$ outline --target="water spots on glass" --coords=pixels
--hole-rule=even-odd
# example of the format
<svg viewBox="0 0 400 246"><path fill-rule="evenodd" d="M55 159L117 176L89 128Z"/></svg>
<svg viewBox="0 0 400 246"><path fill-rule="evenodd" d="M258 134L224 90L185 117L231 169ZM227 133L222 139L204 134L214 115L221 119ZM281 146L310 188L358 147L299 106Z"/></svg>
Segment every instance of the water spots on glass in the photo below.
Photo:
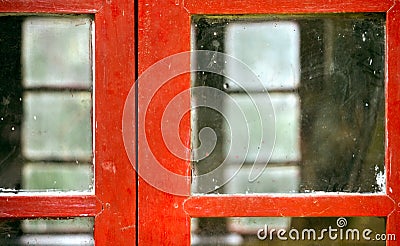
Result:
<svg viewBox="0 0 400 246"><path fill-rule="evenodd" d="M5 220L1 226L0 237L0 244L5 245L87 245L85 246L94 245L93 230L94 218L88 217L81 217L79 218L75 217L73 218L58 218L24 219L11 219ZM20 225L17 227L14 225Z"/></svg>
<svg viewBox="0 0 400 246"><path fill-rule="evenodd" d="M93 186L92 145L92 53L92 30L93 22L91 17L86 15L40 16L31 15L27 16L1 16L0 31L0 102L0 187L15 189L20 191L90 191ZM80 176L80 182L74 179Z"/></svg>
<svg viewBox="0 0 400 246"><path fill-rule="evenodd" d="M61 87L70 86L91 87L91 71L90 48L91 36L90 27L92 24L91 18L41 17L29 17L24 21L23 30L24 34L23 43L23 82L26 87L48 86Z"/></svg>
<svg viewBox="0 0 400 246"><path fill-rule="evenodd" d="M215 181L231 175L235 177L224 186L218 188L215 193L241 194L282 192L287 193L325 191L323 192L385 192L382 183L385 171L374 171L376 166L383 170L384 162L384 88L385 14L335 14L337 15L247 16L197 16L193 18L194 48L199 49L218 50L226 53L242 61L253 70L263 84L252 85L250 80L240 76L240 70L225 61L213 60L212 65L217 66L229 77L238 74L240 82L203 72L196 74L194 86L207 86L216 88L230 94L233 99L232 104L221 100L222 110L221 116L210 110L196 111L196 116L193 122L193 143L198 142L196 130L210 126L216 133L218 140L214 150L204 159L192 163L196 175L207 173L216 168L225 158L234 166L238 159L245 159L245 163L239 172L230 173L229 168L215 176ZM276 128L276 141L271 157L257 151L261 145L244 141L254 139L268 128L267 116L259 115L253 104L268 93L274 108ZM267 168L257 180L249 180L246 164L254 160L256 154L258 159L268 163ZM232 106L237 104L246 118L245 127L235 121L227 122L223 115L234 116L241 113ZM242 142L232 142L230 136L233 132L243 134ZM202 184L193 183L191 192L200 193ZM272 173L279 169L283 175L280 180L274 179ZM271 142L271 137L263 135L262 144ZM208 95L200 95L205 101ZM245 156L238 153L247 152ZM232 153L226 152L232 148Z"/></svg>

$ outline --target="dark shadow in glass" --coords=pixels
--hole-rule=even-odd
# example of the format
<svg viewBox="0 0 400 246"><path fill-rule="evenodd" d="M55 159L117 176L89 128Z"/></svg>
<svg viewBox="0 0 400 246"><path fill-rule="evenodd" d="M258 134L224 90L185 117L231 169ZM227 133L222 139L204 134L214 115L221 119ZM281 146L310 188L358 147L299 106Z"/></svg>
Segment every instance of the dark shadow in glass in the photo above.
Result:
<svg viewBox="0 0 400 246"><path fill-rule="evenodd" d="M244 30L247 25L258 23L274 23L278 26L285 22L294 23L298 27L292 31L300 31L299 42L299 72L299 82L291 87L280 89L275 87L268 90L268 82L263 81L271 96L278 97L279 93L298 97L299 103L295 109L275 110L276 116L284 112L299 112L299 122L293 122L293 117L284 124L277 124L277 131L286 130L287 124L298 125L298 145L301 153L294 155L288 152L288 156L300 156L293 159L275 159L268 163L268 167L288 166L299 169L299 176L296 189L282 190L266 187L253 190L246 190L246 193L297 192L312 192L316 191L335 192L351 192L368 193L385 192L384 148L385 126L384 84L385 80L385 14L361 14L291 15L269 16L193 16L193 49L226 52L228 44L234 42L227 33L231 25L240 24ZM224 126L226 121L220 112L206 108L198 108L192 112L192 141L194 149L199 146L198 132L205 127L211 127L215 132L218 139L214 150L204 159L193 162L194 176L205 174L219 166L225 158L224 149L228 146ZM205 72L197 72L194 76L193 86L207 86L216 88L232 95L245 94L242 90L227 85L226 79L222 76ZM248 54L262 53L261 48L247 43L239 43ZM215 66L226 74L225 61L213 61L209 66ZM192 192L203 194L201 183L192 186ZM213 193L230 193L226 187L218 187ZM247 95L265 93L260 89L252 88ZM196 103L197 98L203 98L208 96L193 94L192 103ZM240 186L236 179L227 184L232 187ZM266 170L260 179L268 177ZM246 40L257 39L255 34ZM286 146L277 146L281 149L291 149ZM244 163L244 167L251 166L252 163ZM285 145L284 139L278 143ZM243 129L230 129L237 132Z"/></svg>

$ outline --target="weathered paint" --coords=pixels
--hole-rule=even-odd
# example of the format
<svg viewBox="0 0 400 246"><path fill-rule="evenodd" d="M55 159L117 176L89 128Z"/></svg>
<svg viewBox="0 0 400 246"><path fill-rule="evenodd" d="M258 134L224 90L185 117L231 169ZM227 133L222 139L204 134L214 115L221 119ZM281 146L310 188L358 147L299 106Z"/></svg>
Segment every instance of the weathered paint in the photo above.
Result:
<svg viewBox="0 0 400 246"><path fill-rule="evenodd" d="M102 8L103 4L103 0L83 0L85 1L75 0L68 1L56 0L47 1L45 0L2 0L0 3L0 12L11 13L21 12L28 13L94 13L98 11Z"/></svg>
<svg viewBox="0 0 400 246"><path fill-rule="evenodd" d="M192 197L179 197L161 192L140 179L137 190L134 170L126 155L121 134L122 126L122 111L126 96L133 85L135 69L134 34L134 2L125 0L62 1L58 0L48 1L38 0L0 1L0 12L53 13L94 13L96 26L95 64L96 68L95 81L95 166L95 195L24 196L16 195L0 195L0 218L95 216L95 245L133 245L138 240L140 245L190 245L190 217L257 216L388 216L387 232L400 235L400 165L400 117L400 48L400 39L398 35L400 15L399 8L392 0L354 0L346 1L338 0L328 1L320 0L292 1L288 0L218 1L200 0L172 1L157 1L139 0L139 69L140 73L159 60L174 53L190 50L190 14L242 14L360 12L387 12L386 123L386 155L387 189L386 195L336 194L259 195ZM153 103L154 114L150 116L152 122L160 121L165 97L171 97L190 87L190 76L181 76L168 85ZM167 167L178 173L189 174L187 162L174 159L164 147L158 153L165 157ZM139 165L145 165L146 149L140 148L144 136L139 136ZM180 135L185 140L189 139L190 120L188 116L182 123L182 127L188 130ZM135 194L139 191L139 224L136 226L136 205ZM159 125L149 125L149 132L159 132ZM145 125L143 114L139 120L139 125ZM135 237L139 229L139 238ZM389 246L397 242L388 242Z"/></svg>
<svg viewBox="0 0 400 246"><path fill-rule="evenodd" d="M400 119L398 115L400 98L399 76L400 72L400 52L398 48L400 39L396 33L400 28L398 8L394 1L385 1L375 0L371 1L357 0L344 1L338 0L327 1L321 0L294 1L290 0L270 1L263 0L247 1L232 1L186 0L182 2L140 0L139 5L139 71L142 72L154 63L169 55L190 49L190 16L194 14L227 14L231 15L240 14L291 14L314 13L375 12L387 12L387 47L386 110L387 114L386 131L386 150L387 194L354 194L336 193L253 195L224 195L187 197L184 199L160 192L141 180L139 188L139 216L144 224L140 223L139 230L139 242L146 244L150 243L166 245L189 245L189 224L185 216L198 217L267 216L318 217L341 216L381 216L388 217L388 232L400 234L397 228L398 220L399 196L399 168L395 166L400 160L396 150L400 145ZM154 102L156 108L152 112L152 122L158 122L162 119L163 99L190 87L190 77L185 77L173 82L181 88L165 90ZM180 160L171 158L169 153L161 148L158 153L168 159L168 167L179 173L185 172L185 166ZM158 125L154 123L151 132L159 132ZM139 161L140 165L145 165L145 155ZM189 126L189 119L184 119L183 126ZM156 136L151 138L157 143L162 140ZM143 151L140 147L144 140L139 140L139 151ZM177 202L179 209L172 207ZM387 242L388 245L395 245L395 242ZM182 201L184 210L180 209ZM138 121L144 124L143 118Z"/></svg>
<svg viewBox="0 0 400 246"><path fill-rule="evenodd" d="M95 120L97 126L95 130L95 195L103 203L103 210L96 216L94 234L96 245L135 245L136 237L136 180L134 168L135 163L131 163L126 153L122 135L122 115L126 98L135 81L135 69L134 2L129 0L110 0L104 2L101 8L95 14L95 106ZM134 135L135 130L123 133ZM134 143L129 150L135 152ZM134 123L134 112L130 121Z"/></svg>

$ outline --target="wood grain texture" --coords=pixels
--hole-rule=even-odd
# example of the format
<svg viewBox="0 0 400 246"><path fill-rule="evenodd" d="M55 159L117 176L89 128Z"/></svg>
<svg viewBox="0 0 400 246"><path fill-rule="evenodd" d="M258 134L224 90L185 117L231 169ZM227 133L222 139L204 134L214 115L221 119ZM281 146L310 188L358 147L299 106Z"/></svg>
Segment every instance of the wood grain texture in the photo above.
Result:
<svg viewBox="0 0 400 246"><path fill-rule="evenodd" d="M0 196L0 218L24 218L47 217L65 217L94 216L101 212L102 208L101 202L93 195L87 195L79 196L75 195L67 196L69 195L59 196L47 196L45 194L38 196L26 196L20 195Z"/></svg>
<svg viewBox="0 0 400 246"><path fill-rule="evenodd" d="M155 63L171 55L185 51L190 51L190 16L180 3L173 0L139 0L139 62L138 67L140 75ZM177 77L166 84L151 98L152 102L147 109L145 103L148 96L148 89L152 81L139 80L139 113L138 117L139 129L139 169L145 169L150 163L157 165L151 157L153 153L161 165L177 174L187 175L189 182L190 162L182 160L174 156L166 147L163 141L161 130L161 120L166 106L170 100L183 91L190 88L190 74ZM166 193L155 188L140 177L138 190L139 194L139 245L190 245L190 219L184 211L182 205L185 197ZM180 130L185 129L181 135L182 142L190 145L190 116L180 121ZM177 184L167 178L163 181L172 186L178 186L190 193L190 183ZM179 102L183 107L190 108L190 99ZM189 66L189 59L186 65Z"/></svg>
<svg viewBox="0 0 400 246"><path fill-rule="evenodd" d="M136 241L136 180L134 167L135 159L129 161L123 140L123 134L130 134L134 140L135 129L134 125L135 119L132 111L130 119L132 124L129 132L122 132L122 118L126 98L129 92L134 85L135 77L135 67L134 2L129 0L119 0L117 1L106 1L102 9L95 14L96 33L95 46L95 114L95 185L96 197L103 202L103 211L96 216L94 233L96 245L134 245ZM128 148L134 155L136 150L134 141ZM136 105L132 105L133 110Z"/></svg>
<svg viewBox="0 0 400 246"><path fill-rule="evenodd" d="M371 0L367 1L363 0L352 0L348 1L336 0L332 0L328 1L324 0L281 0L277 1L273 0L256 0L250 1L234 0L230 1L200 0L186 0L184 3L185 7L189 13L194 14L245 14L282 14L321 13L331 13L354 12L385 12L394 4L394 0Z"/></svg>
<svg viewBox="0 0 400 246"><path fill-rule="evenodd" d="M75 0L66 1L60 0L53 0L49 1L45 0L2 0L0 3L0 12L10 13L15 12L38 13L94 13L98 11L103 5L103 0L83 0L85 1Z"/></svg>
<svg viewBox="0 0 400 246"><path fill-rule="evenodd" d="M397 3L387 14L386 33L386 40L387 44L386 51L386 96L385 94L386 102L386 154L385 159L387 183L386 188L387 188L386 192L395 202L396 210L388 216L387 225L387 233L395 233L397 236L400 235L400 173L400 117L399 113L400 111L400 51L398 47L400 47L400 37L398 34L398 30L400 30L400 7ZM394 241L389 241L386 245L399 245Z"/></svg>
<svg viewBox="0 0 400 246"><path fill-rule="evenodd" d="M291 217L307 217L362 216L386 216L394 210L396 205L388 196L382 195L354 195L341 193L329 195L327 194L320 195L314 194L295 194L279 196L280 195L251 195L247 196L241 195L236 195L229 196L225 195L219 196L198 196L189 198L184 205L185 210L191 217L263 217L278 216Z"/></svg>

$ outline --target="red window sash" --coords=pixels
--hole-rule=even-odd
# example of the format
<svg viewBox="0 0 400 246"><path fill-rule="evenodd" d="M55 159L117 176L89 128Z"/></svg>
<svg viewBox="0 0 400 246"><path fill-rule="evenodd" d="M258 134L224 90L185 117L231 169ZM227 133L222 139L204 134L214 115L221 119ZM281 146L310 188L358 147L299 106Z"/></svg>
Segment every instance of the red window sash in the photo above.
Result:
<svg viewBox="0 0 400 246"><path fill-rule="evenodd" d="M95 13L99 11L103 5L103 0L82 0L84 1L76 0L65 1L61 0L53 0L49 1L43 0L6 0L0 2L0 12L9 13L15 12L20 13L24 12L27 13Z"/></svg>
<svg viewBox="0 0 400 246"><path fill-rule="evenodd" d="M139 236L138 240L140 245L190 245L190 217L262 216L304 216L315 217L338 216L380 216L387 217L387 232L400 235L399 223L400 190L400 152L395 150L400 148L400 79L400 38L397 33L400 28L400 8L391 0L375 0L371 1L357 0L344 1L340 0L327 1L323 0L281 0L277 1L265 0L244 1L240 0L228 1L194 0L157 1L139 0L139 35L138 39L139 51L139 74L158 61L176 53L190 50L190 15L201 14L289 14L314 13L375 12L387 13L386 32L386 146L385 163L387 179L387 194L349 194L339 193L280 195L223 195L182 197L161 192L139 177ZM159 107L152 111L150 117L153 122L161 121L163 107L165 98L172 98L180 92L190 88L190 77L185 75L177 78L163 89L163 97L154 100ZM158 153L168 159L169 163L163 163L166 167L178 173L190 173L189 163L176 159L169 159L170 153L162 146ZM147 138L162 143L156 133L160 133L159 124L146 124L143 112L139 116L139 128L146 125ZM145 136L139 134L139 169L146 166L149 160L146 156L151 152L147 146ZM146 85L139 82L139 112L145 111L141 104L144 100L140 96ZM190 119L186 118L181 123L181 127L190 129ZM180 136L184 142L191 138L188 130ZM181 102L190 109L190 100ZM387 245L395 245L395 242L387 242ZM189 183L186 189L190 189Z"/></svg>
<svg viewBox="0 0 400 246"><path fill-rule="evenodd" d="M392 1L368 1L355 0L343 2L339 0L331 1L268 1L229 1L219 2L186 0L183 4L179 0L173 1L154 2L139 0L139 73L160 59L178 52L190 50L190 15L197 14L304 13L347 12L387 12L387 47L386 112L387 116L386 129L386 149L387 195L365 195L343 194L334 195L256 196L180 197L164 193L154 188L141 179L139 181L139 243L145 245L190 245L190 216L202 217L217 216L278 216L278 208L287 216L388 216L387 232L400 234L398 226L400 217L398 209L400 172L398 164L400 157L396 150L400 145L400 118L396 112L400 112L399 74L400 68L400 38L396 35L399 28L399 6L394 6ZM95 235L96 244L102 245L134 243L136 239L136 227L135 220L136 202L135 197L136 185L134 170L125 153L121 132L122 128L122 112L126 97L133 84L135 70L134 61L134 7L131 1L50 1L20 1L1 1L0 12L53 13L94 13L96 26L95 62L95 118L96 122L95 135L95 195L69 196L34 196L4 195L0 196L0 217L5 218L15 217L20 218L34 216L41 217L96 216ZM259 210L245 214L242 210L232 209L232 204L240 205L245 203L256 204L263 208L277 208L277 210ZM187 76L181 76L179 91L189 88L190 84ZM171 165L176 172L189 173L186 165ZM186 119L181 126L190 128L190 120ZM139 150L143 144L143 136L139 136ZM284 201L304 206L287 206ZM139 125L144 125L143 119L139 119ZM139 151L139 159L144 160ZM17 206L14 210L9 205ZM190 138L189 131L185 137ZM170 97L177 92L172 91Z"/></svg>
<svg viewBox="0 0 400 246"><path fill-rule="evenodd" d="M68 1L60 0L8 0L0 2L0 13L40 13L63 14L75 13L86 14L94 14L95 23L94 84L94 101L95 109L94 113L95 127L93 131L95 137L94 150L95 176L95 195L74 195L60 193L58 196L42 194L38 195L14 195L0 194L0 218L15 218L95 216L95 230L94 235L96 245L124 245L128 242L133 244L136 240L136 181L134 169L126 154L122 138L122 114L127 94L134 84L135 64L134 5L133 1L123 0L72 0Z"/></svg>

